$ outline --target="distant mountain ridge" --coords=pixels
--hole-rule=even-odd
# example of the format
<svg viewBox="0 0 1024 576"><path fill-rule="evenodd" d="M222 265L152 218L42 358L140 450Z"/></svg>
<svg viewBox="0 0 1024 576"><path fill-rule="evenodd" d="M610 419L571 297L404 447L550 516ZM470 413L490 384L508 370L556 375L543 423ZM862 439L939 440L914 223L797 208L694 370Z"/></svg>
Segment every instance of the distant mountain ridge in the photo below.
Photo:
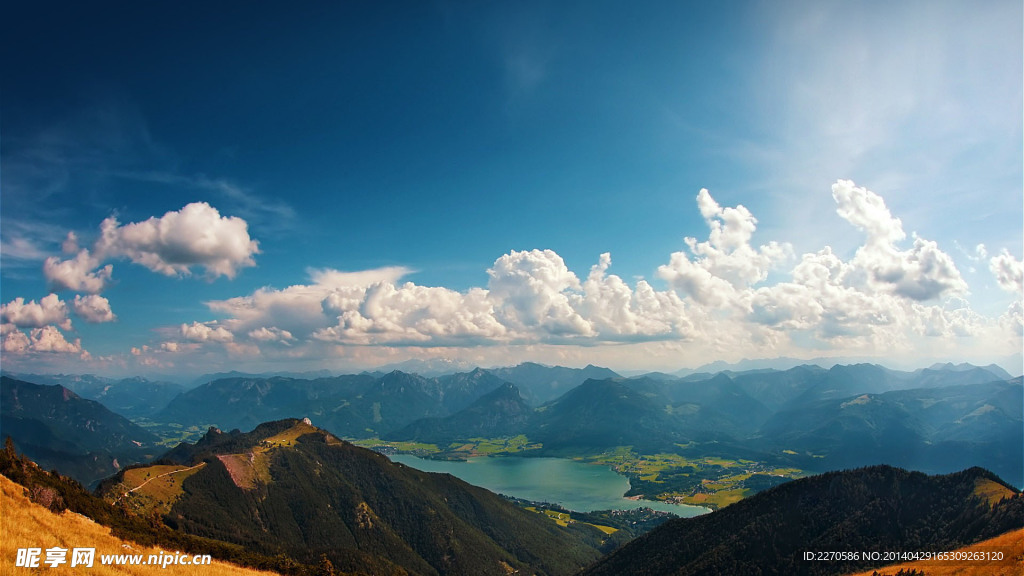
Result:
<svg viewBox="0 0 1024 576"><path fill-rule="evenodd" d="M534 454L593 453L616 446L630 446L641 453L675 452L684 444L692 455L701 455L712 449L716 455L771 461L808 470L836 469L885 463L942 473L975 465L987 466L1016 484L1024 483L1024 404L1020 379L1004 380L982 368L894 371L872 364L832 367L800 366L784 371L761 370L673 380L645 378L590 380L525 415L517 414L518 428L505 429L508 436L521 434L544 447ZM461 421L466 433L458 436L456 427L437 428L438 420L420 420L386 437L441 445L474 437L478 424L468 412L450 416L448 422Z"/></svg>
<svg viewBox="0 0 1024 576"><path fill-rule="evenodd" d="M721 372L746 372L754 370L773 370L784 371L797 366L803 365L816 366L827 369L837 365L845 365L875 363L871 358L816 358L807 360L785 357L772 358L752 359L745 358L736 362L716 361L693 368L683 368L672 373L678 378L700 373L713 374ZM967 370L977 368L981 368L993 373L1000 379L1011 379L1015 376L996 364L991 364L984 366L977 366L966 362L958 364L936 362L927 369L938 370Z"/></svg>
<svg viewBox="0 0 1024 576"><path fill-rule="evenodd" d="M489 438L517 435L531 416L533 411L516 386L509 383L505 383L481 397L468 407L449 416L441 418L426 418L420 419L397 431L386 433L381 437L388 440L414 441L420 438L429 438L434 442L443 443L461 439L478 437Z"/></svg>
<svg viewBox="0 0 1024 576"><path fill-rule="evenodd" d="M503 380L517 385L534 404L542 404L558 397L588 380L599 380L611 378L620 378L621 376L610 369L591 365L579 369L556 366L552 367L530 362L525 362L512 367L488 369L488 372Z"/></svg>
<svg viewBox="0 0 1024 576"><path fill-rule="evenodd" d="M52 375L3 373L11 378L40 385L61 385L84 398L100 402L109 409L127 418L148 417L166 406L172 399L186 389L182 386L171 382L150 380L140 377L114 379L89 374L83 375L58 374Z"/></svg>
<svg viewBox="0 0 1024 576"><path fill-rule="evenodd" d="M117 472L121 467L151 458L157 454L157 437L95 401L82 398L61 385L43 386L2 376L0 380L0 436L10 436L21 451L45 467L56 468L88 485Z"/></svg>
<svg viewBox="0 0 1024 576"><path fill-rule="evenodd" d="M618 377L612 370L590 366L582 369L551 367L527 363L511 368L495 370L480 369L430 378L398 371L380 375L368 373L314 379L233 377L212 381L180 394L162 410L153 416L153 420L189 425L214 425L226 429L249 429L264 421L292 417L309 417L338 434L350 437L364 437L392 432L421 418L449 416L467 407L474 401L506 383L514 383L527 401L536 404L579 385L590 377Z"/></svg>
<svg viewBox="0 0 1024 576"><path fill-rule="evenodd" d="M216 380L180 394L149 418L158 425L249 430L264 421L306 417L341 437L411 439L441 446L475 437L527 436L535 455L589 453L618 446L677 452L687 445L691 456L714 455L774 462L810 471L884 463L942 472L982 464L1016 484L1024 483L1024 453L1021 436L1020 379L1007 381L990 368L947 364L906 372L871 364L837 365L829 369L807 364L782 371L767 369L690 375L674 379L662 374L624 379L605 367L565 368L526 363L512 367L427 377L396 371L385 374L366 373L325 378L239 377ZM474 407L474 403L509 383L517 388L516 396ZM116 384L143 394L146 381L122 380ZM81 385L104 384L96 377L82 378Z"/></svg>

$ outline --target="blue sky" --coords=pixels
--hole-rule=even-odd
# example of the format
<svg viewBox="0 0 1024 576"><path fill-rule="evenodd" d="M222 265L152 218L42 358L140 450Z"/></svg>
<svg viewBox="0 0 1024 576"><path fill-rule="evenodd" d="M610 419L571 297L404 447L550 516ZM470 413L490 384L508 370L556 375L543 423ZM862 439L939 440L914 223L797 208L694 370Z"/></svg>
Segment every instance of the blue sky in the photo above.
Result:
<svg viewBox="0 0 1024 576"><path fill-rule="evenodd" d="M681 2L305 3L300 6L238 2L155 5L35 3L15 7L1 25L5 58L0 143L0 297L5 369L123 374L364 368L416 358L445 358L489 367L529 360L570 365L599 364L621 369L672 369L746 357L857 357L908 367L943 360L999 363L1021 373L1022 140L1021 3L1007 2Z"/></svg>

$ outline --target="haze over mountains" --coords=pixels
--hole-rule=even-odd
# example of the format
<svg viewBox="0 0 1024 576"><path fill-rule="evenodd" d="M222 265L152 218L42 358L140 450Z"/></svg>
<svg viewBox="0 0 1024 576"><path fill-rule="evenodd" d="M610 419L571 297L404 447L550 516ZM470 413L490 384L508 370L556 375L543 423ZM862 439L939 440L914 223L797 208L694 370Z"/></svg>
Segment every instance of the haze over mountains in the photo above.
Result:
<svg viewBox="0 0 1024 576"><path fill-rule="evenodd" d="M184 391L174 385L137 380L105 381L92 377L53 377L96 397L114 401L124 415L175 426L249 430L266 421L303 417L341 437L417 441L443 446L460 439L522 435L543 447L534 453L552 455L595 452L615 446L631 446L644 453L670 451L763 459L814 471L883 463L946 473L972 465L985 466L1018 486L1023 483L1021 378L1010 379L1000 368L947 364L906 372L875 365L798 366L787 370L764 369L693 374L675 378L663 373L626 379L603 367L575 369L527 363L512 367L430 377L396 371L313 378L236 376L214 380ZM39 429L26 444L45 445L46 432ZM179 393L159 409L154 406L174 391ZM5 409L5 419L24 418Z"/></svg>
<svg viewBox="0 0 1024 576"><path fill-rule="evenodd" d="M1021 380L991 367L940 365L908 372L867 364L692 373L682 377L659 373L626 378L598 366L578 369L529 365L428 376L397 371L303 378L230 374L185 390L170 383L64 375L49 378L113 403L138 421L158 429L210 428L200 440L165 451L148 430L59 384L41 385L3 376L2 429L26 455L90 485L115 473L100 486L110 502L186 534L223 542L313 566L325 558L338 570L387 574L574 573L598 560L602 549L630 539L578 522L562 528L545 517L446 475L428 474L389 462L385 456L343 442L339 437L411 441L443 447L473 439L524 438L522 456L581 457L624 447L642 454L670 454L696 461L710 457L767 464L747 474L764 491L704 517L668 523L589 568L595 574L709 573L709 567L729 567L730 573L834 573L837 568L799 562L794 546L804 543L876 546L870 534L883 534L898 546L961 546L1020 526L1020 499L1012 485L1022 485L1024 409ZM885 464L778 484L772 468L792 467L815 472ZM934 479L890 467L955 474Z"/></svg>

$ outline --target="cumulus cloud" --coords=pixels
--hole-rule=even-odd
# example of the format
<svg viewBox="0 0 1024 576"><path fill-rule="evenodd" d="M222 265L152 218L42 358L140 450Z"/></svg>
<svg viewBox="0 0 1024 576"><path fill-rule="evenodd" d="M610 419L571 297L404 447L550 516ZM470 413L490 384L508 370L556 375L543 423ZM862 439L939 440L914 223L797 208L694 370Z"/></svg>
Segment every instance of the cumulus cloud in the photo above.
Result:
<svg viewBox="0 0 1024 576"><path fill-rule="evenodd" d="M236 334L244 333L257 344L274 342L438 347L540 342L596 342L602 339L628 341L689 334L692 330L682 300L672 291L657 291L646 282L639 281L634 289L617 276L607 274L611 258L606 253L583 284L554 251L513 251L498 258L488 272L488 286L461 291L396 282L410 271L403 268L381 269L355 273L326 270L311 270L313 283L276 290L264 287L249 296L207 303L212 310L230 317L221 321L222 327Z"/></svg>
<svg viewBox="0 0 1024 576"><path fill-rule="evenodd" d="M685 336L692 335L693 327L682 299L673 291L657 292L650 284L643 280L638 281L635 290L618 276L606 273L611 264L611 254L605 253L600 256L599 263L593 266L587 279L583 285L584 298L579 307L582 316L588 318L595 330L604 337L611 338L618 336L644 336L648 337Z"/></svg>
<svg viewBox="0 0 1024 576"><path fill-rule="evenodd" d="M121 225L115 217L109 217L100 224L101 236L96 245L96 252L107 256L125 257L154 271L168 275L190 275L193 265L204 268L209 278L224 276L234 278L240 268L255 266L253 256L259 252L258 243L250 238L246 221L236 217L222 217L217 209L204 202L190 203L179 211L170 211L160 218L153 217L145 221Z"/></svg>
<svg viewBox="0 0 1024 576"><path fill-rule="evenodd" d="M91 294L86 296L76 295L74 300L72 306L76 314L87 322L94 323L102 323L115 321L116 317L112 311L109 301L103 297L95 294Z"/></svg>
<svg viewBox="0 0 1024 576"><path fill-rule="evenodd" d="M910 246L901 221L890 213L881 197L848 181L838 181L832 190L839 215L866 235L864 243L846 260L828 247L801 255L789 271L782 267L793 260L792 248L784 242L753 244L758 221L744 206L722 207L703 189L695 202L709 229L707 239L685 238L687 250L673 253L657 274L667 287L660 290L643 279L630 284L611 272L612 255L604 253L582 281L553 250L512 251L497 258L489 269L487 285L460 291L400 281L413 271L400 267L353 272L310 270L311 282L278 289L264 287L247 296L206 303L222 320L181 325L180 336L194 347L220 342L230 354L277 354L284 358L321 357L325 354L351 355L350 347L429 351L443 349L480 350L497 345L513 347L615 344L625 346L662 342L717 354L743 350L745 354L779 355L810 347L854 353L911 351L920 338L946 342L995 332L1018 321L1012 310L1000 321L979 316L966 302L967 287L951 259L935 242L913 235ZM992 268L1004 287L1020 287L1020 263L1005 253L992 259ZM769 272L780 278L769 283Z"/></svg>
<svg viewBox="0 0 1024 576"><path fill-rule="evenodd" d="M476 288L464 294L444 288L418 286L412 283L406 283L400 287L382 282L364 288L354 287L333 291L324 302L324 312L336 316L337 324L317 331L313 337L319 340L354 343L440 344L462 339L478 338L482 340L501 338L506 330L495 319L486 291Z"/></svg>
<svg viewBox="0 0 1024 576"><path fill-rule="evenodd" d="M676 252L671 255L669 264L658 267L658 276L669 283L672 287L703 305L722 307L734 301L737 292L766 279L770 269L785 260L792 251L791 246L773 241L756 249L751 246L750 241L756 228L757 219L743 206L723 208L714 200L706 189L702 189L697 196L698 207L710 230L708 241L699 242L693 237L687 237L685 241L694 260L684 252Z"/></svg>
<svg viewBox="0 0 1024 576"><path fill-rule="evenodd" d="M31 329L28 335L19 330L8 328L4 330L2 345L2 351L12 354L51 353L64 353L79 354L84 358L88 358L88 353L82 349L80 339L76 339L72 342L68 342L62 333L55 326L50 325Z"/></svg>
<svg viewBox="0 0 1024 576"><path fill-rule="evenodd" d="M223 343L232 341L235 337L232 333L222 326L213 326L193 321L192 325L182 324L180 328L181 336L186 339L195 342L219 342Z"/></svg>
<svg viewBox="0 0 1024 576"><path fill-rule="evenodd" d="M75 339L73 343L69 343L61 332L55 326L44 326L44 327L31 330L32 349L35 351L49 352L81 353L82 349L80 343L80 339Z"/></svg>
<svg viewBox="0 0 1024 576"><path fill-rule="evenodd" d="M351 293L354 307L360 301L366 287L378 282L395 283L411 271L405 267L387 267L378 269L354 272L314 269L309 271L313 283L293 285L283 289L261 288L250 295L206 303L210 309L229 318L224 323L232 332L242 334L272 326L303 340L318 330L337 324L336 317L339 312L324 308L344 298L346 293Z"/></svg>
<svg viewBox="0 0 1024 576"><path fill-rule="evenodd" d="M579 292L581 288L578 278L566 266L562 258L552 250L521 252L514 251L500 257L488 271L489 279L489 295L496 304L496 317L504 325L518 331L536 331L559 336L595 336L594 328L575 310L580 301Z"/></svg>
<svg viewBox="0 0 1024 576"><path fill-rule="evenodd" d="M932 300L945 295L966 293L967 286L950 256L938 248L937 243L914 236L913 247L900 251L896 243L906 238L901 221L893 217L880 196L847 180L840 180L832 186L833 197L838 205L837 214L867 234L866 243L857 250L853 263L858 272L863 272L869 290L891 293L918 301Z"/></svg>
<svg viewBox="0 0 1024 576"><path fill-rule="evenodd" d="M44 262L43 268L44 276L54 288L95 294L104 290L109 284L112 274L112 265L108 264L102 267L99 259L92 255L88 249L81 249L75 257L67 260L62 260L56 257L49 257Z"/></svg>
<svg viewBox="0 0 1024 576"><path fill-rule="evenodd" d="M1015 259L1006 249L1003 249L1000 254L990 259L989 264L991 272L994 274L1001 289L1020 295L1024 290L1024 261Z"/></svg>
<svg viewBox="0 0 1024 576"><path fill-rule="evenodd" d="M56 294L51 294L41 299L37 304L33 299L26 304L23 297L17 297L12 301L0 307L0 317L5 323L9 323L20 328L30 327L39 328L49 325L56 325L65 330L71 330L71 322L68 316L68 309L66 303L60 300Z"/></svg>
<svg viewBox="0 0 1024 576"><path fill-rule="evenodd" d="M62 251L67 254L73 254L79 251L78 238L76 233L70 230L62 243Z"/></svg>
<svg viewBox="0 0 1024 576"><path fill-rule="evenodd" d="M209 279L221 276L233 278L241 268L256 265L253 256L259 253L258 243L250 238L246 221L240 218L221 216L217 209L204 202L187 204L179 211L172 211L159 218L121 225L115 217L109 217L100 224L100 236L91 249L80 247L76 232L68 232L62 244L62 250L73 257L64 259L54 256L46 258L43 265L43 274L54 289L98 294L110 286L114 266L102 263L112 258L125 258L165 275L191 275L194 267L202 268Z"/></svg>
<svg viewBox="0 0 1024 576"><path fill-rule="evenodd" d="M3 332L2 351L13 354L21 354L26 352L31 346L31 342L26 334L15 328L13 324L3 324L4 329Z"/></svg>
<svg viewBox="0 0 1024 576"><path fill-rule="evenodd" d="M262 327L248 332L248 337L253 340L264 342L282 342L286 343L290 341L294 341L295 337L289 332L275 327Z"/></svg>

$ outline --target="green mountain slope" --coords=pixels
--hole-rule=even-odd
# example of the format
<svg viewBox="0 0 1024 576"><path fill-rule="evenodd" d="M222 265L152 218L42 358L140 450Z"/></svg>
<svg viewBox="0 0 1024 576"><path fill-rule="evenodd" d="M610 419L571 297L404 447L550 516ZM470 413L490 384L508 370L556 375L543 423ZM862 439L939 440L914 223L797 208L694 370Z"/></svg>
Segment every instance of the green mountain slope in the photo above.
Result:
<svg viewBox="0 0 1024 576"><path fill-rule="evenodd" d="M10 436L21 451L44 467L55 468L87 485L115 473L121 467L150 458L157 453L155 436L95 401L82 398L73 392L59 385L43 386L3 376L0 380L0 435Z"/></svg>
<svg viewBox="0 0 1024 576"><path fill-rule="evenodd" d="M457 440L480 437L489 438L516 435L533 415L533 411L522 396L518 388L511 384L505 383L479 399L467 408L447 417L421 419L397 431L383 435L386 440L409 441L427 441L441 445Z"/></svg>
<svg viewBox="0 0 1024 576"><path fill-rule="evenodd" d="M803 464L811 468L816 463L833 469L881 463L896 463L904 467L945 472L981 464L1017 485L1021 484L1024 471L1024 454L1021 449L1024 426L1024 389L1018 380L895 391L813 401L780 411L762 426L757 444L768 450L792 450L805 455Z"/></svg>
<svg viewBox="0 0 1024 576"><path fill-rule="evenodd" d="M313 562L325 554L337 569L381 574L508 574L515 570L540 574L571 574L596 559L603 534L587 526L564 529L542 516L521 509L498 496L447 475L428 474L389 461L385 456L344 443L326 432L294 419L264 424L249 433L223 433L213 430L194 446L183 445L168 455L169 459L191 467L204 464L182 482L165 521L183 532L243 545L247 548L286 554L302 562ZM118 499L125 489L106 486L108 497Z"/></svg>
<svg viewBox="0 0 1024 576"><path fill-rule="evenodd" d="M943 476L930 476L885 466L829 473L785 483L715 512L700 517L670 521L625 546L585 571L586 576L673 575L801 575L841 574L885 564L883 561L864 561L864 551L948 551L1024 526L1024 497L986 469L975 468ZM805 561L804 552L839 552L860 553L828 561Z"/></svg>

